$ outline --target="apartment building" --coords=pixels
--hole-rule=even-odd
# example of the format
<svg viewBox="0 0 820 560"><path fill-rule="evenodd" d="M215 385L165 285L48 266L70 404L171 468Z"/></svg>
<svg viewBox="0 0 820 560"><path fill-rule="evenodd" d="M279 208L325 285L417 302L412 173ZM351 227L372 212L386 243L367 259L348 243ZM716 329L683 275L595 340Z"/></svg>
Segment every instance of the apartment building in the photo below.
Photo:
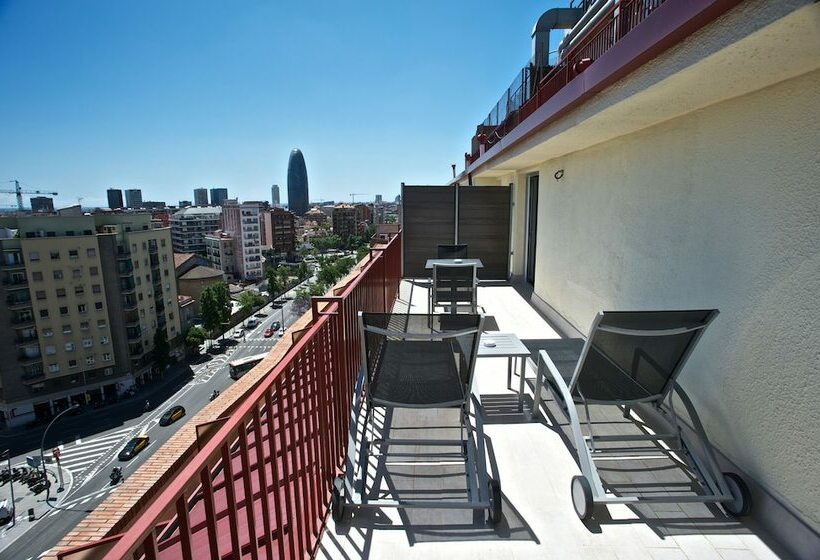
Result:
<svg viewBox="0 0 820 560"><path fill-rule="evenodd" d="M332 218L332 223L333 233L344 239L357 234L357 211L354 206L347 204L340 204L333 207Z"/></svg>
<svg viewBox="0 0 820 560"><path fill-rule="evenodd" d="M234 249L234 239L232 235L221 230L203 236L206 249L206 258L212 267L220 270L224 273L226 280L233 281L238 278L235 260Z"/></svg>
<svg viewBox="0 0 820 560"><path fill-rule="evenodd" d="M263 212L260 217L260 227L262 236L261 241L263 248L268 249L279 255L291 255L295 250L295 216L290 212L281 208L273 208L272 210Z"/></svg>
<svg viewBox="0 0 820 560"><path fill-rule="evenodd" d="M194 204L197 206L208 206L208 190L205 188L197 188L193 190L194 198Z"/></svg>
<svg viewBox="0 0 820 560"><path fill-rule="evenodd" d="M174 213L171 219L171 235L174 253L192 253L205 254L205 248L204 235L220 229L221 207L206 207L188 207Z"/></svg>
<svg viewBox="0 0 820 560"><path fill-rule="evenodd" d="M125 189L125 197L126 207L132 209L137 209L141 208L143 202L141 189Z"/></svg>
<svg viewBox="0 0 820 560"><path fill-rule="evenodd" d="M211 188L210 193L211 205L216 206L221 206L222 202L228 198L228 189L223 187L217 188Z"/></svg>
<svg viewBox="0 0 820 560"><path fill-rule="evenodd" d="M260 218L264 208L264 203L256 201L251 201L239 203L236 199L226 199L223 203L222 213L223 219L223 230L234 238L234 245L235 273L241 279L251 281L262 279L261 235Z"/></svg>
<svg viewBox="0 0 820 560"><path fill-rule="evenodd" d="M177 294L169 229L152 229L149 214L100 214L83 216L54 216L0 218L0 272L6 305L0 305L0 324L8 325L11 336L0 337L0 359L5 365L0 371L0 420L6 427L24 425L36 419L46 419L76 402L83 405L114 397L135 383L143 383L153 377L151 352L155 330L165 328L169 341L181 335L177 306Z"/></svg>

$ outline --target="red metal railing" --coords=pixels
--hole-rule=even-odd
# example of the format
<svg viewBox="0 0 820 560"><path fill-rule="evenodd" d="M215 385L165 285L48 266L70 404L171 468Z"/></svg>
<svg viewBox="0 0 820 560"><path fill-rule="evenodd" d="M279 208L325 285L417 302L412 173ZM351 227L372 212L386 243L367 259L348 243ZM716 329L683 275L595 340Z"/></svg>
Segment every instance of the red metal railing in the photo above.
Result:
<svg viewBox="0 0 820 560"><path fill-rule="evenodd" d="M486 151L545 103L641 22L667 0L622 0L613 5L594 27L590 29L582 39L568 51L555 67L551 68L530 95L526 80L520 85L521 91L505 92L505 98L512 100L519 100L521 102L508 107L506 116L502 119L496 117L497 126L493 128L487 126L488 122L492 122L492 114L480 127L483 143ZM476 161L481 155L480 142L474 139L472 152L468 162Z"/></svg>
<svg viewBox="0 0 820 560"><path fill-rule="evenodd" d="M60 559L76 556L109 560L126 558L154 560L169 558L303 558L314 554L327 513L332 480L339 471L345 453L352 392L361 357L357 315L359 311L389 312L397 295L401 278L401 232L381 248L371 250L371 257L358 275L334 297L313 298L313 322L267 377L221 426L206 444L124 533L59 554Z"/></svg>

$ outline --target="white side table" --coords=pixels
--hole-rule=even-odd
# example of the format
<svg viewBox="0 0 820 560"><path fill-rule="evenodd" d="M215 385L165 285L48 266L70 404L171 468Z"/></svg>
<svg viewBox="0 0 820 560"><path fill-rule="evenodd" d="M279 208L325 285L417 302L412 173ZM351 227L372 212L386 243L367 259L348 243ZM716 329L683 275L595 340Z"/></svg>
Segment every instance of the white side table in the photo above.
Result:
<svg viewBox="0 0 820 560"><path fill-rule="evenodd" d="M510 390L514 360L518 360L520 369L518 407L519 411L523 411L523 403L526 359L530 357L530 351L514 333L490 332L484 332L481 336L477 358L488 357L508 357L507 386Z"/></svg>

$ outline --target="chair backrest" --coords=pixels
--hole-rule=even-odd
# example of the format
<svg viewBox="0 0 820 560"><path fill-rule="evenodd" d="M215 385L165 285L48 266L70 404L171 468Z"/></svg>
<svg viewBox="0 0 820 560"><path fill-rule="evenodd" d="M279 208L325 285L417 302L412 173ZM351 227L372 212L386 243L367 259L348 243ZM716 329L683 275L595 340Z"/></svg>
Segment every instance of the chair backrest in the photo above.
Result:
<svg viewBox="0 0 820 560"><path fill-rule="evenodd" d="M468 244L454 244L450 245L444 244L439 244L437 251L437 258L442 259L447 259L468 258Z"/></svg>
<svg viewBox="0 0 820 560"><path fill-rule="evenodd" d="M470 304L474 309L476 300L476 287L477 283L476 266L473 262L463 264L434 264L433 269L433 277L432 298L434 306L447 304L452 305L455 313L455 305Z"/></svg>
<svg viewBox="0 0 820 560"><path fill-rule="evenodd" d="M570 390L590 402L614 403L647 402L661 400L672 390L677 377L705 329L718 314L718 310L674 310L670 311L634 311L600 312L594 320L570 384Z"/></svg>
<svg viewBox="0 0 820 560"><path fill-rule="evenodd" d="M373 382L373 375L378 371L387 367L382 361L392 356L421 357L416 367L408 358L401 363L404 374L413 375L415 367L425 368L419 372L419 377L424 377L435 364L430 361L431 356L442 357L441 369L455 366L461 385L461 398L465 403L471 392L476 361L484 317L480 314L391 314L358 312L362 337L362 351L364 356L368 382ZM387 351L388 345L405 344L407 352L391 353ZM432 394L430 404L441 404ZM425 351L435 346L436 352ZM452 405L460 403L449 402L444 404ZM416 347L425 349L417 351Z"/></svg>

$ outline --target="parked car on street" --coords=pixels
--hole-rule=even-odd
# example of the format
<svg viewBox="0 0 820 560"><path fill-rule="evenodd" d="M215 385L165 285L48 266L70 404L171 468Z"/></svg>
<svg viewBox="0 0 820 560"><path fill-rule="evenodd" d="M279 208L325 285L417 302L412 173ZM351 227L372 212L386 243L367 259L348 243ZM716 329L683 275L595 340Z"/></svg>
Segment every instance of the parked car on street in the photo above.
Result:
<svg viewBox="0 0 820 560"><path fill-rule="evenodd" d="M117 457L121 461L127 461L131 459L135 456L142 450L147 447L150 440L149 436L145 435L140 435L131 439L120 452Z"/></svg>
<svg viewBox="0 0 820 560"><path fill-rule="evenodd" d="M266 338L270 338L273 335L274 331L275 330L270 327L264 330L263 336Z"/></svg>
<svg viewBox="0 0 820 560"><path fill-rule="evenodd" d="M279 321L273 321L270 328L271 328L273 332L278 331L281 327L281 325Z"/></svg>

